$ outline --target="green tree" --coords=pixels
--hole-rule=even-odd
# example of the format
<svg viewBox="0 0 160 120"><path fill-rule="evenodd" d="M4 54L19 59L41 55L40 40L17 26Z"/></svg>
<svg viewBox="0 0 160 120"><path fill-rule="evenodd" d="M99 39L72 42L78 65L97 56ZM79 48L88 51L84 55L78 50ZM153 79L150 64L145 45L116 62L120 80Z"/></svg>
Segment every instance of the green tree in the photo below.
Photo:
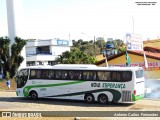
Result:
<svg viewBox="0 0 160 120"><path fill-rule="evenodd" d="M103 53L104 49L106 49L105 45L108 44L113 44L114 46L114 48L116 48L118 52L121 52L126 50L126 46L123 41L119 39L113 40L113 38L108 38L109 42L108 40L107 43L105 41L103 37L98 37L95 42L92 40L88 41L84 41L81 39L80 39L77 41L73 40L73 48L72 46L71 50L78 49L88 55L93 56Z"/></svg>
<svg viewBox="0 0 160 120"><path fill-rule="evenodd" d="M57 60L59 63L66 64L93 64L97 61L96 60L95 58L91 56L86 54L78 49L74 49L70 51L71 52L67 51L62 53L63 54L58 57L60 58L57 58Z"/></svg>
<svg viewBox="0 0 160 120"><path fill-rule="evenodd" d="M99 53L103 53L104 47L105 49L105 43L106 45L105 41L103 37L99 37L96 42L96 45L99 49Z"/></svg>
<svg viewBox="0 0 160 120"><path fill-rule="evenodd" d="M116 46L115 46L119 53L120 52L126 51L126 46L122 40L118 39L114 41L116 41Z"/></svg>
<svg viewBox="0 0 160 120"><path fill-rule="evenodd" d="M81 39L80 39L76 42L75 40L71 41L73 42L73 48L72 46L71 50L76 49L76 48L85 53L88 55L94 56L95 55L99 54L101 49L103 48L100 48L103 46L101 45L105 43L102 43L104 42L100 43L101 39L100 41L98 40L99 41L94 43L93 40L88 41L84 41ZM98 45L101 46L101 47L98 47Z"/></svg>
<svg viewBox="0 0 160 120"><path fill-rule="evenodd" d="M93 44L89 45L86 45L84 50L82 51L86 54L92 56L98 55L100 52L100 48L97 46Z"/></svg>
<svg viewBox="0 0 160 120"><path fill-rule="evenodd" d="M8 71L10 75L11 79L14 76L16 71L20 65L23 61L24 58L20 55L20 53L25 45L26 45L26 41L22 39L17 37L15 38L15 42L12 44L11 49L11 56L9 55L9 51L10 41L8 37L3 38L2 36L0 39L0 47L1 45L0 53L0 57L4 64L3 63L3 68L4 74L5 76L7 71Z"/></svg>

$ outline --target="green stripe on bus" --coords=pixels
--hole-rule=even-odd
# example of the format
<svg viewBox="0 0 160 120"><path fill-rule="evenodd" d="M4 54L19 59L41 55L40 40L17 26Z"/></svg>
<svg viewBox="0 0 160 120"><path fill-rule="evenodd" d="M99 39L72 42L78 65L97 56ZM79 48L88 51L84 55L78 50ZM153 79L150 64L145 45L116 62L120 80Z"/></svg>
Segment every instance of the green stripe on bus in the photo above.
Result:
<svg viewBox="0 0 160 120"><path fill-rule="evenodd" d="M121 97L121 93L118 91L114 89L96 89L98 90L94 90L79 92L67 94L64 94L52 96L44 96L47 97L59 97L70 96L81 95L85 95L87 93L92 93L103 92L107 91L111 93L112 93L113 97L112 101L117 102L119 101Z"/></svg>
<svg viewBox="0 0 160 120"><path fill-rule="evenodd" d="M28 98L29 94L30 89L35 88L48 87L61 86L68 85L82 83L87 81L83 81L81 80L79 81L69 82L61 83L53 84L39 85L35 85L27 86L23 89L23 93L26 98L27 96Z"/></svg>
<svg viewBox="0 0 160 120"><path fill-rule="evenodd" d="M132 95L132 101L140 100L140 99L144 98L145 95L144 94L140 95L137 95L137 96L133 94Z"/></svg>

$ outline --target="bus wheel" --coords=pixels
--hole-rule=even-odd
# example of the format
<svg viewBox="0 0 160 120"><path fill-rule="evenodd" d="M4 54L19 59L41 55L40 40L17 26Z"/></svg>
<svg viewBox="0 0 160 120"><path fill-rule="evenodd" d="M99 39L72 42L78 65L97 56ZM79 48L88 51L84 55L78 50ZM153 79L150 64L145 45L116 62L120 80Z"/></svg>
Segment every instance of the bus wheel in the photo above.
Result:
<svg viewBox="0 0 160 120"><path fill-rule="evenodd" d="M107 95L103 94L100 94L98 97L98 102L101 104L107 104L108 103L108 99Z"/></svg>
<svg viewBox="0 0 160 120"><path fill-rule="evenodd" d="M36 91L31 91L29 95L30 95L31 99L36 100L34 99L38 99L38 95Z"/></svg>
<svg viewBox="0 0 160 120"><path fill-rule="evenodd" d="M94 102L94 98L93 94L89 93L85 95L84 100L88 103L93 103Z"/></svg>

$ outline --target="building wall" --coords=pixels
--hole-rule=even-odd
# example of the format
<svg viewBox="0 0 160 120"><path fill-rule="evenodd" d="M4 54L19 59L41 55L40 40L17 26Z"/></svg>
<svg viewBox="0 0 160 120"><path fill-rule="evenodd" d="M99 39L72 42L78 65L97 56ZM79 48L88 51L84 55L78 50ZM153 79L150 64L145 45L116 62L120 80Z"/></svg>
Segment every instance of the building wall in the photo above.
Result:
<svg viewBox="0 0 160 120"><path fill-rule="evenodd" d="M70 46L51 46L51 50L53 55L61 55L63 53L61 52L70 51Z"/></svg>
<svg viewBox="0 0 160 120"><path fill-rule="evenodd" d="M144 68L146 77L148 79L160 79L160 60L153 59L151 58L147 58L147 60L149 68L145 69L144 64L144 57L142 56L140 56L132 54L128 53L130 54L128 54L130 58L131 66L139 66ZM119 57L112 60L108 61L108 65L111 66L125 66L126 62L126 55L123 55ZM105 66L105 63L102 64L98 66Z"/></svg>
<svg viewBox="0 0 160 120"><path fill-rule="evenodd" d="M160 48L160 40L150 40L148 41L144 41L143 47L144 46L145 47L146 46L153 47L157 48L155 47Z"/></svg>
<svg viewBox="0 0 160 120"><path fill-rule="evenodd" d="M24 59L22 63L21 63L19 68L23 68L26 67L26 48L24 46L23 48L20 54L21 54L21 57L22 55Z"/></svg>

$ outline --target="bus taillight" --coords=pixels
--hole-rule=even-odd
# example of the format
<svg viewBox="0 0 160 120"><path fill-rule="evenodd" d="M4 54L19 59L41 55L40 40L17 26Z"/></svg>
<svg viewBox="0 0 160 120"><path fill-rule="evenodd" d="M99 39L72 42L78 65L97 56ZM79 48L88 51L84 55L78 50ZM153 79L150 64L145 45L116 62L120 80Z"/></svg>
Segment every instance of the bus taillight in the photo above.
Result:
<svg viewBox="0 0 160 120"><path fill-rule="evenodd" d="M134 95L136 95L136 90L134 90Z"/></svg>

